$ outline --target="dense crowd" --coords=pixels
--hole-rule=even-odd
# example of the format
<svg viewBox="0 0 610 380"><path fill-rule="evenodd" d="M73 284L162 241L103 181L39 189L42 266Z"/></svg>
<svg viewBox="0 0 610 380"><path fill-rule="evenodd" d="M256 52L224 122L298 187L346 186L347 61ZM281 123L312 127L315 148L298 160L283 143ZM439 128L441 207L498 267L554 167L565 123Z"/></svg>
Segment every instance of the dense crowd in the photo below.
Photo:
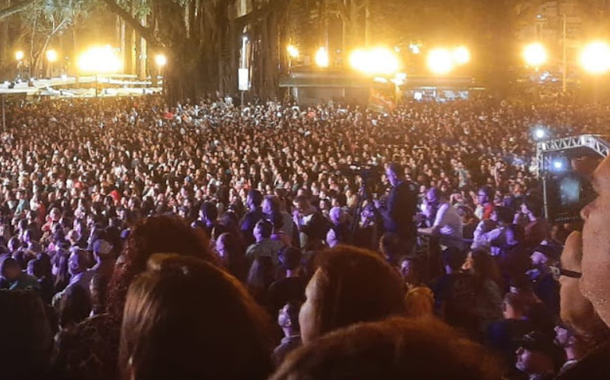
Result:
<svg viewBox="0 0 610 380"><path fill-rule="evenodd" d="M610 340L610 331L578 287L584 248L578 225L549 224L543 214L543 195L536 174L534 129L544 128L547 138L608 131L610 110L600 105L580 107L550 103L536 106L480 99L447 103L405 103L386 115L337 104L306 108L273 102L237 107L219 98L168 106L158 96L131 99L77 100L15 104L7 109L7 127L0 139L0 289L0 353L0 379L17 379L326 379L424 378L429 379L593 379L609 377L610 368L588 373Z"/></svg>

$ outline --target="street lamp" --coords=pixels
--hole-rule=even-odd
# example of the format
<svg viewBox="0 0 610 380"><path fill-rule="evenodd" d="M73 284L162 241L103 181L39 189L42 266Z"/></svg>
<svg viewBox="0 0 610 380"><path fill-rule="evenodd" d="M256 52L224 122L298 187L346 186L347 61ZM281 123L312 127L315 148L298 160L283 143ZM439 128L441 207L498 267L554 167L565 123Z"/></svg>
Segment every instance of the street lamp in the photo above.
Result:
<svg viewBox="0 0 610 380"><path fill-rule="evenodd" d="M470 60L471 56L470 57L470 52L467 47L462 46L460 46L453 49L452 55L453 60L456 64L461 65L467 64Z"/></svg>
<svg viewBox="0 0 610 380"><path fill-rule="evenodd" d="M160 76L164 77L163 78L162 87L162 92L164 91L165 75L163 70L167 63L167 58L165 55L161 54L157 54L155 57L155 62L157 66L158 70L157 77Z"/></svg>
<svg viewBox="0 0 610 380"><path fill-rule="evenodd" d="M24 56L25 56L23 51L18 51L15 53L15 57L18 62L18 79L22 79L23 77L23 62Z"/></svg>
<svg viewBox="0 0 610 380"><path fill-rule="evenodd" d="M46 53L46 57L49 63L49 75L52 79L53 73L53 63L57 61L58 57L58 55L56 51L54 50L48 50Z"/></svg>
<svg viewBox="0 0 610 380"><path fill-rule="evenodd" d="M584 70L591 74L600 75L607 73L610 69L610 47L607 43L600 41L595 41L585 46L581 53L580 62Z"/></svg>
<svg viewBox="0 0 610 380"><path fill-rule="evenodd" d="M527 45L523 51L523 56L525 63L529 66L535 67L536 70L546 62L548 58L547 52L545 48L542 44L538 43L534 43Z"/></svg>
<svg viewBox="0 0 610 380"><path fill-rule="evenodd" d="M296 59L299 57L299 49L293 45L289 45L287 48L287 50L288 54L291 58Z"/></svg>

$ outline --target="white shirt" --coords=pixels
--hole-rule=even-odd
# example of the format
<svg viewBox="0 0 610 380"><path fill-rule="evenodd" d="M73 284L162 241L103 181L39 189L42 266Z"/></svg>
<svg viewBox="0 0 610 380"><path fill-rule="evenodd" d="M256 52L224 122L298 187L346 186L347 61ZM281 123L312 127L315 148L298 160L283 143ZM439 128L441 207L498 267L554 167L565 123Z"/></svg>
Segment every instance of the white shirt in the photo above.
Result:
<svg viewBox="0 0 610 380"><path fill-rule="evenodd" d="M462 248L463 228L461 217L453 206L446 202L443 202L440 206L437 212L433 227L440 227L439 231L441 235L441 244L447 246Z"/></svg>

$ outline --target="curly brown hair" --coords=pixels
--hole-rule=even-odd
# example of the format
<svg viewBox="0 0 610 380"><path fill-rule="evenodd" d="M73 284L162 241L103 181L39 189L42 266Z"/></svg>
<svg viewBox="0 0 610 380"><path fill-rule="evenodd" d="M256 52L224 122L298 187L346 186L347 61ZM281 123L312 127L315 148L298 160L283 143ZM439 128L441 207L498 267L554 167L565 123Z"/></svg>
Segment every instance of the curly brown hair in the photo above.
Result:
<svg viewBox="0 0 610 380"><path fill-rule="evenodd" d="M127 292L132 280L139 274L145 271L148 260L154 253L172 253L199 258L217 264L217 260L209 248L209 241L205 234L200 229L192 229L182 218L171 216L153 216L145 219L137 223L130 234L122 254L122 264L117 266L110 282L107 306L107 311L119 321L121 321Z"/></svg>

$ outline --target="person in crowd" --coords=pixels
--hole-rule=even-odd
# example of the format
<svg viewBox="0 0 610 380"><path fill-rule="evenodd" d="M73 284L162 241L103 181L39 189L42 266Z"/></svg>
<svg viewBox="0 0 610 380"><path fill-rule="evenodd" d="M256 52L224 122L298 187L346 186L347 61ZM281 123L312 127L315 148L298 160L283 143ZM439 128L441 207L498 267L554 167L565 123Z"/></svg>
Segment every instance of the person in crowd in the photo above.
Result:
<svg viewBox="0 0 610 380"><path fill-rule="evenodd" d="M53 351L53 338L43 303L38 295L34 292L21 290L0 290L0 334L2 342L0 346L0 366L2 379L11 380L35 380L44 379L48 377Z"/></svg>
<svg viewBox="0 0 610 380"><path fill-rule="evenodd" d="M412 317L419 317L432 316L434 309L434 295L431 289L425 285L425 268L423 259L418 257L405 256L400 261L400 271L407 288L405 299L406 315Z"/></svg>
<svg viewBox="0 0 610 380"><path fill-rule="evenodd" d="M131 283L127 295L122 325L119 355L119 368L122 379L259 379L265 379L272 371L271 354L268 338L269 323L264 312L236 279L209 262L197 258L170 254L153 256L149 261L148 270Z"/></svg>
<svg viewBox="0 0 610 380"><path fill-rule="evenodd" d="M524 244L530 247L535 247L539 245L544 241L550 238L551 227L543 216L543 206L541 201L538 196L534 195L529 196L526 196L521 206L521 212L526 218Z"/></svg>
<svg viewBox="0 0 610 380"><path fill-rule="evenodd" d="M360 379L364 380L385 379L481 380L496 380L500 378L501 367L496 360L483 346L463 338L444 323L431 319L408 319L395 317L388 320L356 324L328 334L302 347L289 356L271 378L273 380L302 380L314 378L320 380L337 380Z"/></svg>
<svg viewBox="0 0 610 380"><path fill-rule="evenodd" d="M255 239L255 243L249 246L246 251L246 260L251 263L256 259L263 257L269 257L272 263L276 268L279 262L278 255L280 250L285 246L283 242L271 239L273 227L272 223L265 219L261 219L256 224L254 228L253 233Z"/></svg>
<svg viewBox="0 0 610 380"><path fill-rule="evenodd" d="M293 202L295 209L293 216L294 222L299 232L299 236L300 248L303 250L308 250L326 239L329 227L329 224L325 217L318 211L313 206L309 198L304 195L300 195L295 198Z"/></svg>
<svg viewBox="0 0 610 380"><path fill-rule="evenodd" d="M36 278L39 284L40 291L40 295L45 305L51 305L54 293L54 289L50 264L50 258L43 256L41 257L30 261L28 264L27 274Z"/></svg>
<svg viewBox="0 0 610 380"><path fill-rule="evenodd" d="M217 222L218 214L218 210L216 206L213 202L202 202L199 212L199 218L191 224L196 228L202 228L206 232L207 236L212 236L212 232Z"/></svg>
<svg viewBox="0 0 610 380"><path fill-rule="evenodd" d="M490 324L487 333L487 345L501 355L505 362L508 373L507 377L511 378L516 376L513 370L516 362L516 351L518 347L516 341L528 333L535 330L535 325L527 318L528 304L527 299L521 295L513 293L508 293L504 296L503 307L503 313L504 319Z"/></svg>
<svg viewBox="0 0 610 380"><path fill-rule="evenodd" d="M559 377L567 372L577 364L587 352L588 348L584 340L578 336L568 327L564 325L557 325L555 328L555 344L563 350L565 354L566 360L563 364L558 372L557 377Z"/></svg>
<svg viewBox="0 0 610 380"><path fill-rule="evenodd" d="M373 252L345 246L338 246L321 253L318 257L318 268L306 288L306 300L301 309L299 317L303 342L308 343L329 332L359 322L379 320L395 315L404 315L405 311L403 286L400 277L393 268Z"/></svg>
<svg viewBox="0 0 610 380"><path fill-rule="evenodd" d="M72 287L78 286L83 289L88 296L90 296L90 282L95 273L90 267L91 265L89 252L81 249L75 249L70 254L68 263L69 263L70 280L66 288L62 291L56 294L53 299L53 306L58 310L63 299L72 293L67 291Z"/></svg>
<svg viewBox="0 0 610 380"><path fill-rule="evenodd" d="M329 247L333 247L340 244L346 244L350 243L351 239L351 234L349 221L348 216L345 212L341 207L334 207L329 211L330 226L326 238L326 242Z"/></svg>
<svg viewBox="0 0 610 380"><path fill-rule="evenodd" d="M110 277L105 276L104 274L97 273L92 277L90 285L91 305L91 317L98 315L104 314L106 310L108 294L108 286L110 281Z"/></svg>
<svg viewBox="0 0 610 380"><path fill-rule="evenodd" d="M293 245L296 240L296 228L293 219L290 214L283 210L282 209L280 198L275 195L267 195L264 199L262 205L262 210L265 218L274 224L274 232L272 236L275 235L276 240L281 240L287 245Z"/></svg>
<svg viewBox="0 0 610 380"><path fill-rule="evenodd" d="M272 283L267 292L267 306L274 312L290 301L296 301L305 302L305 290L308 280L302 272L302 253L297 247L287 247L281 249L279 253L280 268L284 271L284 277Z"/></svg>
<svg viewBox="0 0 610 380"><path fill-rule="evenodd" d="M417 210L417 202L415 185L405 179L405 172L403 167L399 163L393 162L387 166L385 174L388 181L392 188L384 205L377 201L375 205L382 218L383 222L384 231L397 234L405 243L409 251L415 246L416 226L414 220Z"/></svg>
<svg viewBox="0 0 610 380"><path fill-rule="evenodd" d="M255 240L253 233L254 228L259 221L264 218L264 215L261 206L263 198L261 192L257 190L251 190L248 192L247 201L248 213L245 214L241 222L241 230L244 236L247 245L254 244Z"/></svg>
<svg viewBox="0 0 610 380"><path fill-rule="evenodd" d="M475 210L475 216L481 221L490 219L494 208L494 202L493 204L494 196L494 191L492 187L486 185L478 189L477 198L477 206Z"/></svg>
<svg viewBox="0 0 610 380"><path fill-rule="evenodd" d="M528 376L528 380L553 380L563 360L561 349L554 345L552 337L540 332L534 331L523 336L519 341L519 347L516 352L517 358L516 367Z"/></svg>
<svg viewBox="0 0 610 380"><path fill-rule="evenodd" d="M426 192L426 201L427 209L430 213L427 215L430 219L430 227L426 228L420 228L418 232L424 234L440 237L440 243L442 248L455 247L459 249L463 248L462 220L456 209L452 206L438 188L432 187Z"/></svg>
<svg viewBox="0 0 610 380"><path fill-rule="evenodd" d="M236 278L242 282L246 281L247 266L245 258L245 253L243 249L240 245L239 239L231 233L227 232L222 234L216 239L215 250L219 257L220 261L225 269Z"/></svg>
<svg viewBox="0 0 610 380"><path fill-rule="evenodd" d="M471 248L477 248L481 247L490 249L492 255L497 256L500 254L501 248L507 245L507 234L510 233L507 228L512 224L513 218L513 213L509 208L502 206L496 206L493 211L490 220L485 220L479 223L474 233L474 242ZM492 230L488 230L490 222L496 223Z"/></svg>
<svg viewBox="0 0 610 380"><path fill-rule="evenodd" d="M559 253L555 247L547 245L540 245L535 247L531 256L532 267L535 268L528 272L534 285L534 291L540 300L552 311L557 315L559 311L559 286L552 273L550 267L557 264L559 260Z"/></svg>
<svg viewBox="0 0 610 380"><path fill-rule="evenodd" d="M59 319L59 325L62 330L72 329L75 326L90 316L92 308L92 304L89 292L80 286L69 286L65 291L65 295L60 300L57 308L57 312Z"/></svg>
<svg viewBox="0 0 610 380"><path fill-rule="evenodd" d="M9 290L33 290L40 291L40 285L35 277L28 274L23 271L16 260L11 257L4 257L0 263L0 275L7 284Z"/></svg>
<svg viewBox="0 0 610 380"><path fill-rule="evenodd" d="M91 270L96 273L106 277L111 277L114 271L114 266L116 259L114 256L114 250L112 245L108 240L99 239L94 241L92 246L93 250L93 255L95 262Z"/></svg>
<svg viewBox="0 0 610 380"><path fill-rule="evenodd" d="M287 355L302 345L299 322L299 314L302 302L294 300L287 303L279 310L278 319L278 326L283 329L284 336L279 346L274 349L273 356L273 360L276 367L279 367L283 362Z"/></svg>

